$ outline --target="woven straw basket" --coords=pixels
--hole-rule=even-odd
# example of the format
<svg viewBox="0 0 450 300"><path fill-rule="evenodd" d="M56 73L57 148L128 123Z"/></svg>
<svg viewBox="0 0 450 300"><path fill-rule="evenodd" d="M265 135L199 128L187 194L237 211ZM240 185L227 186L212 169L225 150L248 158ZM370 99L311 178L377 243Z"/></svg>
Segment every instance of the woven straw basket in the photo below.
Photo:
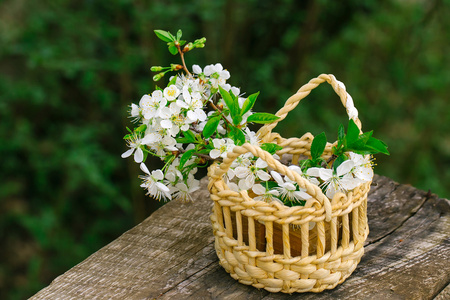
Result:
<svg viewBox="0 0 450 300"><path fill-rule="evenodd" d="M232 277L242 283L273 292L320 292L326 289L332 289L342 282L354 271L364 252L363 244L369 232L367 220L367 196L371 182L364 183L346 194L337 192L331 201L325 196L319 187L311 183L266 152L257 146L245 144L233 149L220 165L214 163L209 170L209 190L214 204L211 218L215 241L215 247L220 263ZM269 167L297 182L312 198L306 201L305 206L288 207L274 201L270 203L252 200L252 191L236 192L228 189L223 177L236 157L249 152L266 161ZM299 89L276 114L279 118L276 122L263 126L258 133L263 143L272 142L284 147L276 153L284 160L288 158L291 164L297 164L299 159L309 156L313 136L308 132L300 138L285 139L272 131L278 122L284 119L291 110L318 85L326 81L331 85L340 98L342 103L360 129L361 123L355 114L353 102L345 90L345 86L332 75L322 74ZM324 158L330 157L333 144L328 143L325 149Z"/></svg>

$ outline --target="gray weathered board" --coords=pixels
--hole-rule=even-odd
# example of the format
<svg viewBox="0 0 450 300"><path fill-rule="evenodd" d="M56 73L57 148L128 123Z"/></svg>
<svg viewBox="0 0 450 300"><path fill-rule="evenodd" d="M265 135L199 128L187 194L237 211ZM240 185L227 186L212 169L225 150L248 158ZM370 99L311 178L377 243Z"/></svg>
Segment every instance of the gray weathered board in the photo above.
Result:
<svg viewBox="0 0 450 300"><path fill-rule="evenodd" d="M206 179L202 179L202 189L196 193L195 202L190 204L171 202L159 209L143 222L126 233L53 281L53 282L30 299L267 299L440 299L450 299L450 206L449 201L407 185L400 185L385 177L376 176L369 197L368 212L370 232L365 248L365 254L354 273L342 284L335 289L316 294L274 294L238 283L227 274L220 266L214 250L214 240L209 219L212 204L206 186Z"/></svg>

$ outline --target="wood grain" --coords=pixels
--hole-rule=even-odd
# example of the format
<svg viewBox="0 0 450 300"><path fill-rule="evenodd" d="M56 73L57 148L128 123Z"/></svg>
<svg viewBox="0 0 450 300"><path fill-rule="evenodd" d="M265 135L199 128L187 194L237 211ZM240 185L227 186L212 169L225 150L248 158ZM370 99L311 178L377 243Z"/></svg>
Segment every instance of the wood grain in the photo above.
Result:
<svg viewBox="0 0 450 300"><path fill-rule="evenodd" d="M354 273L342 284L335 289L317 294L274 294L238 283L227 274L218 263L214 248L214 240L209 219L212 202L206 189L206 179L202 180L202 189L196 193L195 202L190 204L171 202L162 207L143 222L126 233L53 281L53 282L30 299L267 299L347 299L440 299L448 299L450 278L450 205L449 201L407 185L401 185L385 177L376 176L369 197L368 212L370 232L365 248L365 254Z"/></svg>

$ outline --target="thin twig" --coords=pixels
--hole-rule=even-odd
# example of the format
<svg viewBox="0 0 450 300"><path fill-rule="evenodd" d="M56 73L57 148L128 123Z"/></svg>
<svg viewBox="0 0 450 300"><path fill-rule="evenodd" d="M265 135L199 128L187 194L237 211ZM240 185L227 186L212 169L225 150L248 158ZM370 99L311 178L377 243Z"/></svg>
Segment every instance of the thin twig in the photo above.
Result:
<svg viewBox="0 0 450 300"><path fill-rule="evenodd" d="M175 46L176 46L181 57L182 62L184 71L191 77L192 77L192 75L187 68L185 62L184 58L184 54L181 49L180 44L177 42L175 42Z"/></svg>
<svg viewBox="0 0 450 300"><path fill-rule="evenodd" d="M209 101L210 105L212 106L214 110L218 111L220 115L225 121L228 125L233 126L225 116L223 115L221 110L211 101Z"/></svg>

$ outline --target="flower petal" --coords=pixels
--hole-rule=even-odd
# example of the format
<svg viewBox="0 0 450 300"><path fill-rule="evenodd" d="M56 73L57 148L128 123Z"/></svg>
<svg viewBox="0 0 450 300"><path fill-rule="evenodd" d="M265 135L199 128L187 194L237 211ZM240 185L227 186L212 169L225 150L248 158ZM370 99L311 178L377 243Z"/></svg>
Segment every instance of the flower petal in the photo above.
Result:
<svg viewBox="0 0 450 300"><path fill-rule="evenodd" d="M266 168L268 166L267 161L266 163L263 159L259 158L258 158L255 164L256 167L261 169L262 168Z"/></svg>
<svg viewBox="0 0 450 300"><path fill-rule="evenodd" d="M278 172L274 171L271 171L270 173L271 175L278 184L279 185L285 184L284 183L284 182L281 176Z"/></svg>
<svg viewBox="0 0 450 300"><path fill-rule="evenodd" d="M211 150L209 154L211 158L215 159L216 158L220 156L221 152L219 150L215 149Z"/></svg>
<svg viewBox="0 0 450 300"><path fill-rule="evenodd" d="M268 173L261 170L258 170L256 173L260 180L261 179L262 181L266 181L270 180L270 175Z"/></svg>
<svg viewBox="0 0 450 300"><path fill-rule="evenodd" d="M144 163L141 163L140 165L140 169L145 173L149 174L150 176L150 173L148 169Z"/></svg>
<svg viewBox="0 0 450 300"><path fill-rule="evenodd" d="M260 195L261 195L265 194L266 190L261 184L255 184L252 188L252 190L255 194Z"/></svg>
<svg viewBox="0 0 450 300"><path fill-rule="evenodd" d="M141 148L137 148L135 153L134 154L134 159L136 163L141 163L143 160L144 155L142 150Z"/></svg>
<svg viewBox="0 0 450 300"><path fill-rule="evenodd" d="M151 176L152 174L152 177L156 178L154 179L160 180L164 179L164 175L163 173L159 168L158 170L152 171Z"/></svg>
<svg viewBox="0 0 450 300"><path fill-rule="evenodd" d="M195 74L199 74L202 73L202 70L200 66L195 64L192 66L193 71Z"/></svg>
<svg viewBox="0 0 450 300"><path fill-rule="evenodd" d="M342 163L342 164L337 167L336 172L338 176L341 176L346 174L350 172L354 166L354 162L351 160L347 160Z"/></svg>
<svg viewBox="0 0 450 300"><path fill-rule="evenodd" d="M121 155L122 158L126 158L133 154L134 149L130 149L128 150Z"/></svg>

